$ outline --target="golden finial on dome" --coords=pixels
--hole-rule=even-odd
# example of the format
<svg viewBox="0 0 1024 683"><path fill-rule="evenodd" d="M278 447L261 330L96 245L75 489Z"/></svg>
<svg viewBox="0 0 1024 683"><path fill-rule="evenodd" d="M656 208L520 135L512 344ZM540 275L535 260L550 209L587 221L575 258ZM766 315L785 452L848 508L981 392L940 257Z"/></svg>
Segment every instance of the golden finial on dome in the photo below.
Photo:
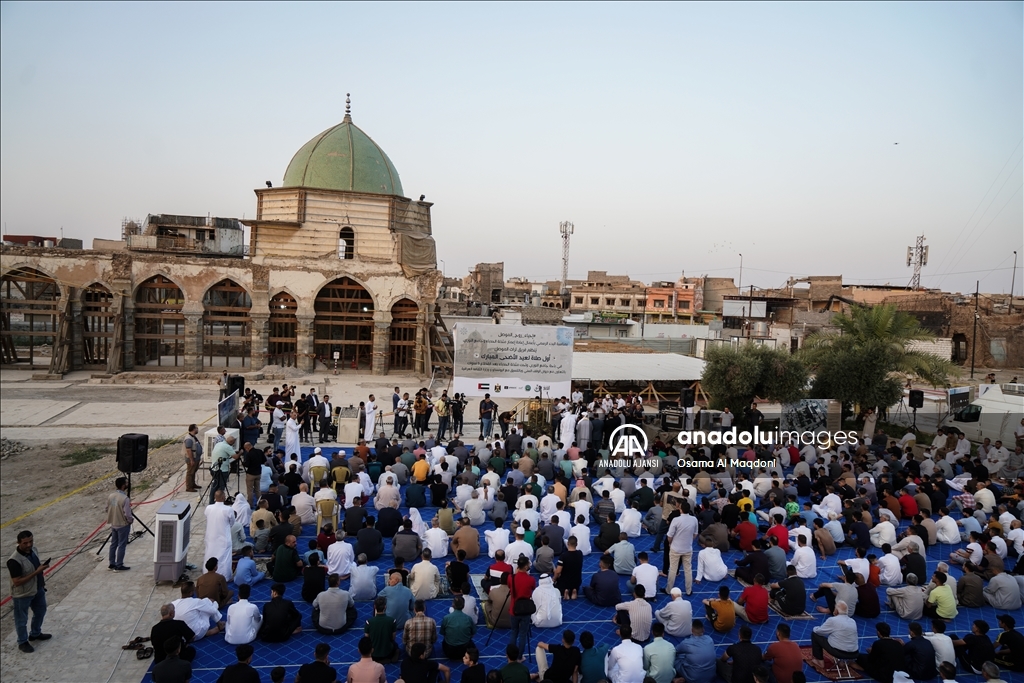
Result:
<svg viewBox="0 0 1024 683"><path fill-rule="evenodd" d="M351 104L350 93L346 93L345 117L344 120L350 122L351 122Z"/></svg>

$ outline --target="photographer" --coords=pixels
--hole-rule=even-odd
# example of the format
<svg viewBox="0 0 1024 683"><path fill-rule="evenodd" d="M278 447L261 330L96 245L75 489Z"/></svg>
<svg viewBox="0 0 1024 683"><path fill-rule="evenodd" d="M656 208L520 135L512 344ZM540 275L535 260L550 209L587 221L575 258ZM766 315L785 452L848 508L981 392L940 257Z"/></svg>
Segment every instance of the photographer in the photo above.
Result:
<svg viewBox="0 0 1024 683"><path fill-rule="evenodd" d="M213 480L210 486L210 494L209 503L213 505L215 493L219 490L226 491L228 478L233 461L237 461L241 455L235 450L236 437L230 434L213 448L211 456L211 473Z"/></svg>

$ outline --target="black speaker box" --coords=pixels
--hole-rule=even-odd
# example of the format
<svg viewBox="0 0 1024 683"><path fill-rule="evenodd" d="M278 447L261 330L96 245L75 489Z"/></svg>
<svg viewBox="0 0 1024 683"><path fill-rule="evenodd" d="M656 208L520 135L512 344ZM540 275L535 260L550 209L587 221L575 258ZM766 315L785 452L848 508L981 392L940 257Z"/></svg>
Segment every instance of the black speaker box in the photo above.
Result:
<svg viewBox="0 0 1024 683"><path fill-rule="evenodd" d="M911 408L918 409L923 408L924 402L924 392L921 390L917 390L911 389L909 392L909 405Z"/></svg>
<svg viewBox="0 0 1024 683"><path fill-rule="evenodd" d="M693 407L695 403L695 389L691 388L684 388L681 390L680 401L682 407L687 408Z"/></svg>
<svg viewBox="0 0 1024 683"><path fill-rule="evenodd" d="M229 396L237 390L240 400L243 396L245 387L245 378L239 375L229 375L227 379L227 383L225 397Z"/></svg>
<svg viewBox="0 0 1024 683"><path fill-rule="evenodd" d="M148 455L148 434L126 434L119 437L117 444L117 467L119 471L126 473L136 473L144 471L147 467Z"/></svg>
<svg viewBox="0 0 1024 683"><path fill-rule="evenodd" d="M678 408L674 410L664 410L661 414L661 420L662 430L668 431L671 430L683 430L686 420L686 414Z"/></svg>
<svg viewBox="0 0 1024 683"><path fill-rule="evenodd" d="M586 406L594 400L594 393L592 389L582 389L583 398L583 402Z"/></svg>

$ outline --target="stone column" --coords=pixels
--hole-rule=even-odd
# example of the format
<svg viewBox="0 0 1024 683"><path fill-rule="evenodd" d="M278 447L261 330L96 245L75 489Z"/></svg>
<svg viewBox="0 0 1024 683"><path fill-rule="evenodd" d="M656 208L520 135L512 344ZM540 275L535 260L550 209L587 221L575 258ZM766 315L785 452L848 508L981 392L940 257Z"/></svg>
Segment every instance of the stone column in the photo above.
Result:
<svg viewBox="0 0 1024 683"><path fill-rule="evenodd" d="M83 309L81 297L82 290L74 287L71 291L71 314L70 329L71 337L70 360L70 370L82 370L84 363L83 332Z"/></svg>
<svg viewBox="0 0 1024 683"><path fill-rule="evenodd" d="M266 366L269 349L269 314L263 315L254 315L250 313L250 332L251 336L250 347L250 371L256 371Z"/></svg>
<svg viewBox="0 0 1024 683"><path fill-rule="evenodd" d="M390 362L390 328L392 317L390 311L374 311L374 322L372 346L372 375L384 375L388 374Z"/></svg>
<svg viewBox="0 0 1024 683"><path fill-rule="evenodd" d="M315 368L314 345L314 327L315 315L303 314L299 314L297 318L296 363L298 369L304 372L313 372Z"/></svg>
<svg viewBox="0 0 1024 683"><path fill-rule="evenodd" d="M430 374L431 364L431 358L429 326L433 322L428 316L427 306L420 305L417 317L417 331L416 348L414 370L421 375L426 375Z"/></svg>
<svg viewBox="0 0 1024 683"><path fill-rule="evenodd" d="M202 304L186 303L182 310L185 321L184 356L183 372L203 372L203 352L204 348L203 337L204 332Z"/></svg>
<svg viewBox="0 0 1024 683"><path fill-rule="evenodd" d="M106 372L112 374L134 370L136 358L134 334L135 330L134 311L134 302L130 294L132 290L131 280L114 278L111 282L111 291L113 295L111 306L113 328L113 342L109 353Z"/></svg>

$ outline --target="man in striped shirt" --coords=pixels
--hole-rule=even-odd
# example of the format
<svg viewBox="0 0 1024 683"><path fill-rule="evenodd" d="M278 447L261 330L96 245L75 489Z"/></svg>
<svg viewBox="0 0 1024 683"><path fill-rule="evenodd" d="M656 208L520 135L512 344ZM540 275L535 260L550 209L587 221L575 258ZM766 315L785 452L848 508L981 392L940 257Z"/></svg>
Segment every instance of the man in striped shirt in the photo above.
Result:
<svg viewBox="0 0 1024 683"><path fill-rule="evenodd" d="M642 584L637 584L633 590L634 600L615 604L616 614L612 621L621 626L626 625L623 616L628 616L628 624L632 630L632 637L637 642L646 641L650 636L653 615L651 605L645 600L646 590Z"/></svg>

